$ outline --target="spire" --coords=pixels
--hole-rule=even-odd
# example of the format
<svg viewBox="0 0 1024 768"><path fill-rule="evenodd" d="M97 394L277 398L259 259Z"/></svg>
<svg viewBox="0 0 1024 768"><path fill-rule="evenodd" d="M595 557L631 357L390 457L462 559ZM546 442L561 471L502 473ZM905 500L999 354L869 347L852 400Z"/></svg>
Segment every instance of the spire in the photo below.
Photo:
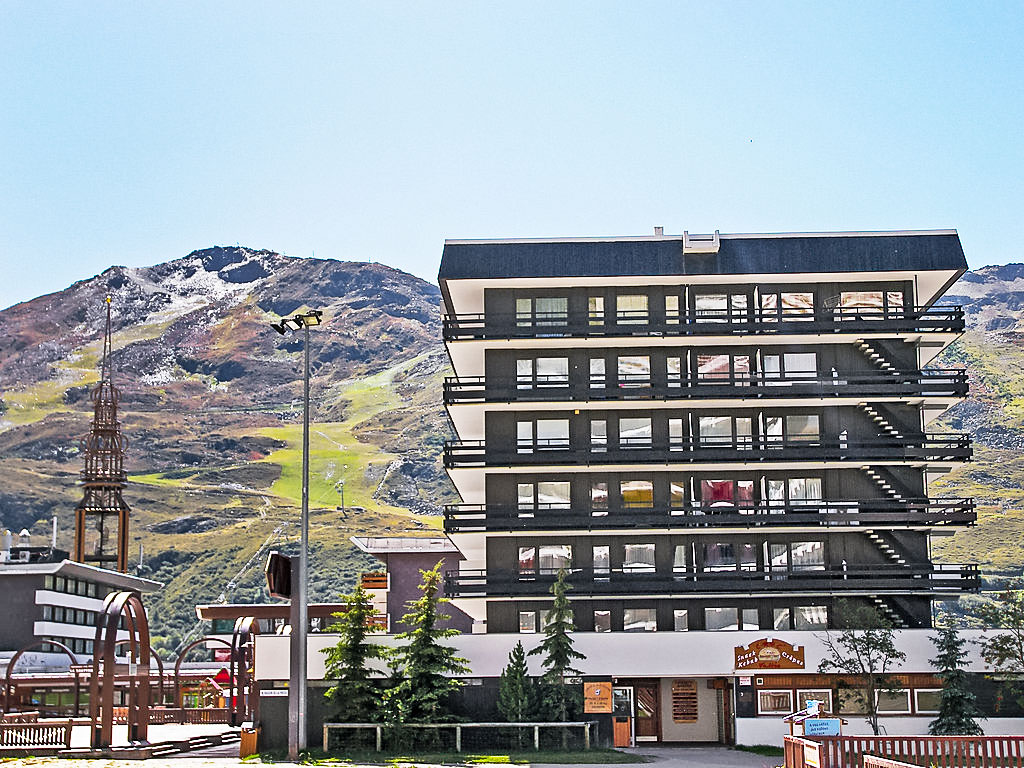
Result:
<svg viewBox="0 0 1024 768"><path fill-rule="evenodd" d="M130 509L121 496L126 483L126 474L123 468L126 442L121 433L117 410L120 392L113 384L111 305L113 300L109 296L105 298L106 314L100 381L91 393L94 411L90 433L81 443L85 463L81 475L84 496L76 509L75 561L90 563L124 572L127 568L128 517Z"/></svg>

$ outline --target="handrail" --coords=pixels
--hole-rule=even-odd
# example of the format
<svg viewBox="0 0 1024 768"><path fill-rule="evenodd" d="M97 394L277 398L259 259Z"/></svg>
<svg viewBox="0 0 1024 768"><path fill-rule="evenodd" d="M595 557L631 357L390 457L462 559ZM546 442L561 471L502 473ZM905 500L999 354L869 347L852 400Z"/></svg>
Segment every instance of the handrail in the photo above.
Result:
<svg viewBox="0 0 1024 768"><path fill-rule="evenodd" d="M443 318L444 341L545 337L642 336L699 336L748 334L763 335L801 334L823 332L918 332L961 333L964 329L964 314L961 306L877 309L853 308L820 309L816 312L794 309L692 310L664 317L641 313L601 316L580 315L564 313L536 313L528 315L512 313L478 313L449 315Z"/></svg>
<svg viewBox="0 0 1024 768"><path fill-rule="evenodd" d="M660 505L601 508L581 508L570 505L449 504L444 507L444 527L447 532L462 532L478 530L536 530L637 528L655 527L676 528L775 526L797 527L890 526L902 523L908 526L972 525L977 517L973 498L898 502L884 499L834 499L783 504L764 501L729 503L684 503L670 506Z"/></svg>
<svg viewBox="0 0 1024 768"><path fill-rule="evenodd" d="M713 398L795 398L818 397L826 398L898 395L908 396L963 397L969 388L966 369L927 369L920 370L827 375L773 374L760 373L713 376L694 374L671 374L666 377L639 377L632 375L626 380L617 381L614 374L595 379L585 376L578 382L567 376L542 378L446 377L442 386L445 405L482 402L555 401L662 400Z"/></svg>

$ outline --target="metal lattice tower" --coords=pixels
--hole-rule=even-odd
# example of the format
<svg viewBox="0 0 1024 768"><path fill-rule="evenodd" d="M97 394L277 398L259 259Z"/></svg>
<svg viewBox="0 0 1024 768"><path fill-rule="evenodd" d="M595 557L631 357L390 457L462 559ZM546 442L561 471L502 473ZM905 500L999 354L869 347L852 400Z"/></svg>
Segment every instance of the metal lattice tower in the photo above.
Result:
<svg viewBox="0 0 1024 768"><path fill-rule="evenodd" d="M121 496L126 483L126 474L123 469L126 441L121 434L117 413L119 390L112 384L111 338L111 297L106 297L107 311L100 381L91 394L94 406L94 415L90 434L80 442L86 464L80 474L85 494L76 509L75 560L125 572L127 568L128 522L130 509Z"/></svg>

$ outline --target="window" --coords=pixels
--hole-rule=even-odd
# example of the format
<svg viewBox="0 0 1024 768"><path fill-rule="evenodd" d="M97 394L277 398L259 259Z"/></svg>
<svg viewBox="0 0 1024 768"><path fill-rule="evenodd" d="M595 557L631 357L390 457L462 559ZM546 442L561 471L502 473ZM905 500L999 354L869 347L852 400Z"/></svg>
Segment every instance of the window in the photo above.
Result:
<svg viewBox="0 0 1024 768"><path fill-rule="evenodd" d="M824 570L824 544L820 541L806 541L802 542L791 542L790 547L790 562L794 571Z"/></svg>
<svg viewBox="0 0 1024 768"><path fill-rule="evenodd" d="M648 324L648 296L640 294L633 295L620 295L616 297L616 305L617 323L621 325Z"/></svg>
<svg viewBox="0 0 1024 768"><path fill-rule="evenodd" d="M877 691L877 709L879 713L910 713L910 691L905 689L890 691Z"/></svg>
<svg viewBox="0 0 1024 768"><path fill-rule="evenodd" d="M681 451L686 449L683 427L683 420L680 418L668 418L668 427L669 449L672 451Z"/></svg>
<svg viewBox="0 0 1024 768"><path fill-rule="evenodd" d="M630 632L656 631L656 611L652 608L624 608L623 613L623 631Z"/></svg>
<svg viewBox="0 0 1024 768"><path fill-rule="evenodd" d="M723 607L708 607L704 609L705 623L705 629L708 631L716 631L733 630L737 629L737 609L731 607L727 608Z"/></svg>
<svg viewBox="0 0 1024 768"><path fill-rule="evenodd" d="M590 446L592 452L598 453L607 451L607 421L602 419L600 420L592 420L590 423Z"/></svg>
<svg viewBox="0 0 1024 768"><path fill-rule="evenodd" d="M532 359L518 359L516 363L517 389L528 389L532 388L534 379L534 367Z"/></svg>
<svg viewBox="0 0 1024 768"><path fill-rule="evenodd" d="M732 427L732 417L726 416L699 416L698 423L700 445L711 446L719 445L724 446L729 445L733 442Z"/></svg>
<svg viewBox="0 0 1024 768"><path fill-rule="evenodd" d="M814 310L814 294L807 292L785 292L783 293L766 293L761 295L761 301L762 319L767 322L774 322L780 319L786 321L813 320Z"/></svg>
<svg viewBox="0 0 1024 768"><path fill-rule="evenodd" d="M868 699L866 690L862 689L853 689L841 688L837 690L838 708L839 714L858 715L867 714L868 707L867 706Z"/></svg>
<svg viewBox="0 0 1024 768"><path fill-rule="evenodd" d="M606 375L605 360L602 358L591 358L589 361L590 383L590 388L604 388L606 385Z"/></svg>
<svg viewBox="0 0 1024 768"><path fill-rule="evenodd" d="M695 298L695 315L697 323L723 323L728 321L728 297L724 294L697 294Z"/></svg>
<svg viewBox="0 0 1024 768"><path fill-rule="evenodd" d="M757 549L753 543L743 543L738 546L739 554L739 559L740 569L744 571L757 571Z"/></svg>
<svg viewBox="0 0 1024 768"><path fill-rule="evenodd" d="M794 622L794 628L798 630L815 630L827 628L827 607L823 606L797 606L795 609Z"/></svg>
<svg viewBox="0 0 1024 768"><path fill-rule="evenodd" d="M606 575L610 573L610 545L595 545L592 547L593 569L595 575Z"/></svg>
<svg viewBox="0 0 1024 768"><path fill-rule="evenodd" d="M785 418L786 436L791 441L803 441L811 442L819 440L819 417L816 415L787 415Z"/></svg>
<svg viewBox="0 0 1024 768"><path fill-rule="evenodd" d="M919 689L914 691L915 695L916 711L919 713L936 713L940 711L942 694L942 689Z"/></svg>
<svg viewBox="0 0 1024 768"><path fill-rule="evenodd" d="M681 369L681 358L676 356L666 357L666 367L667 385L670 387L680 387L682 382Z"/></svg>
<svg viewBox="0 0 1024 768"><path fill-rule="evenodd" d="M536 611L521 611L518 613L519 625L519 633L537 633L537 618Z"/></svg>
<svg viewBox="0 0 1024 768"><path fill-rule="evenodd" d="M703 545L704 563L704 572L731 571L736 569L736 555L733 543L723 542L706 543Z"/></svg>
<svg viewBox="0 0 1024 768"><path fill-rule="evenodd" d="M676 574L684 574L689 571L688 556L689 545L682 544L678 544L674 546L673 565L673 572Z"/></svg>
<svg viewBox="0 0 1024 768"><path fill-rule="evenodd" d="M703 507L719 507L740 505L750 507L754 502L754 480L730 480L702 479L700 484L701 490L701 502Z"/></svg>
<svg viewBox="0 0 1024 768"><path fill-rule="evenodd" d="M541 326L563 326L568 324L568 303L566 297L540 297L535 299L521 298L516 299L516 322L518 327Z"/></svg>
<svg viewBox="0 0 1024 768"><path fill-rule="evenodd" d="M538 387L568 387L568 358L564 357L556 358L536 358L536 383Z"/></svg>
<svg viewBox="0 0 1024 768"><path fill-rule="evenodd" d="M783 365L788 378L816 378L817 374L817 358L816 353L787 353L783 355Z"/></svg>
<svg viewBox="0 0 1024 768"><path fill-rule="evenodd" d="M534 435L534 427L533 422L527 421L518 421L516 437L517 439L517 452L521 454L533 452L534 443L533 439Z"/></svg>
<svg viewBox="0 0 1024 768"><path fill-rule="evenodd" d="M792 691L786 690L760 690L758 693L758 714L775 714L784 713L788 714L794 711L793 702Z"/></svg>
<svg viewBox="0 0 1024 768"><path fill-rule="evenodd" d="M518 505L520 509L566 509L570 507L570 483L566 481L544 481L536 483L517 483L517 493Z"/></svg>
<svg viewBox="0 0 1024 768"><path fill-rule="evenodd" d="M645 507L648 508L653 506L653 482L649 480L624 480L620 482L620 498L622 507L627 508Z"/></svg>
<svg viewBox="0 0 1024 768"><path fill-rule="evenodd" d="M517 438L517 453L532 453L535 449L540 451L549 450L563 450L569 448L569 419L539 419L535 422L531 421L518 421L516 434Z"/></svg>
<svg viewBox="0 0 1024 768"><path fill-rule="evenodd" d="M624 388L644 387L650 385L650 356L619 356L617 362L617 379L619 387Z"/></svg>
<svg viewBox="0 0 1024 768"><path fill-rule="evenodd" d="M531 510L536 506L535 487L534 483L517 483L517 506L519 510Z"/></svg>
<svg viewBox="0 0 1024 768"><path fill-rule="evenodd" d="M604 325L605 321L605 304L603 296L591 296L588 300L588 320L590 326L597 326Z"/></svg>
<svg viewBox="0 0 1024 768"><path fill-rule="evenodd" d="M670 507L674 513L677 511L684 511L686 506L686 496L687 484L685 478L671 478L669 481L669 495Z"/></svg>
<svg viewBox="0 0 1024 768"><path fill-rule="evenodd" d="M592 480L591 485L591 507L594 515L607 515L609 495L607 481L601 480Z"/></svg>
<svg viewBox="0 0 1024 768"><path fill-rule="evenodd" d="M689 631L688 617L688 613L687 609L675 609L673 612L673 631Z"/></svg>
<svg viewBox="0 0 1024 768"><path fill-rule="evenodd" d="M520 573L533 573L536 569L536 548L531 546L529 547L518 547L518 569Z"/></svg>
<svg viewBox="0 0 1024 768"><path fill-rule="evenodd" d="M759 629L759 621L757 609L749 609L745 608L740 611L742 623L742 629L747 630L755 630Z"/></svg>
<svg viewBox="0 0 1024 768"><path fill-rule="evenodd" d="M724 383L732 383L743 386L749 385L751 367L749 355L724 354L698 354L697 359L697 375L699 383L707 384Z"/></svg>
<svg viewBox="0 0 1024 768"><path fill-rule="evenodd" d="M594 610L593 612L594 632L611 632L611 615L609 610Z"/></svg>
<svg viewBox="0 0 1024 768"><path fill-rule="evenodd" d="M679 296L675 295L667 295L664 297L665 305L665 318L666 324L673 325L678 325L680 321L680 303Z"/></svg>
<svg viewBox="0 0 1024 768"><path fill-rule="evenodd" d="M788 489L790 501L795 504L807 504L816 502L822 500L822 483L820 478L792 478L788 480Z"/></svg>
<svg viewBox="0 0 1024 768"><path fill-rule="evenodd" d="M619 447L624 449L635 448L650 448L652 441L652 435L651 418L619 418Z"/></svg>
<svg viewBox="0 0 1024 768"><path fill-rule="evenodd" d="M801 710L806 708L809 701L814 700L820 702L820 709L831 714L834 711L832 707L832 691L829 689L805 689L797 691L797 699L796 710Z"/></svg>
<svg viewBox="0 0 1024 768"><path fill-rule="evenodd" d="M624 553L623 571L631 573L650 573L655 571L655 545L651 543L642 543L640 544L624 544Z"/></svg>
<svg viewBox="0 0 1024 768"><path fill-rule="evenodd" d="M791 628L790 613L790 609L787 607L783 608L773 608L773 621L772 628L777 631L784 630L788 630Z"/></svg>
<svg viewBox="0 0 1024 768"><path fill-rule="evenodd" d="M568 569L571 567L572 553L572 547L568 545L542 545L538 549L540 573L547 574L555 574L561 569Z"/></svg>

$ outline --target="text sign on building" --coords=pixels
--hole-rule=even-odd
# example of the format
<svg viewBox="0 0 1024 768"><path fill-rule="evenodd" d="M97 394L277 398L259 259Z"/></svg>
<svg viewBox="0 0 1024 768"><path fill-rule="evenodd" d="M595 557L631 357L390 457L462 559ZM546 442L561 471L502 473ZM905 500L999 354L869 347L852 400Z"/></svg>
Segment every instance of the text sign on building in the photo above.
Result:
<svg viewBox="0 0 1024 768"><path fill-rule="evenodd" d="M767 638L756 640L746 647L739 646L734 648L734 666L736 670L792 669L805 669L805 659L804 648L800 646L795 647L783 640Z"/></svg>
<svg viewBox="0 0 1024 768"><path fill-rule="evenodd" d="M840 735L840 720L836 718L808 718L802 723L805 736L835 736Z"/></svg>
<svg viewBox="0 0 1024 768"><path fill-rule="evenodd" d="M608 713L612 713L613 709L612 704L613 699L612 694L612 685L611 681L604 681L600 682L589 682L583 683L584 695L584 712L588 714Z"/></svg>

